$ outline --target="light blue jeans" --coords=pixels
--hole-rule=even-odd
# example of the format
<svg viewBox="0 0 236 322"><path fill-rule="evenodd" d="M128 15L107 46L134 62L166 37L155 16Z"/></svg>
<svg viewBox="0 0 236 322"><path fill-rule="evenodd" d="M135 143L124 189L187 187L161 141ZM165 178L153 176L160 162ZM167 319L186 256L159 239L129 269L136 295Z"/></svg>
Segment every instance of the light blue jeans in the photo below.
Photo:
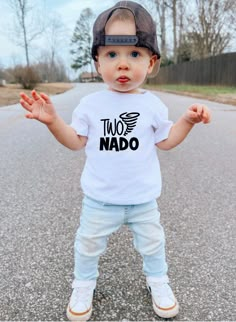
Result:
<svg viewBox="0 0 236 322"><path fill-rule="evenodd" d="M77 232L75 242L75 265L74 274L76 280L95 280L98 276L98 264L100 255L106 250L107 242L108 238L111 234L119 229L121 225L125 224L129 227L133 234L134 240L134 245L136 249L141 255L143 259L143 271L146 276L161 277L167 274L167 265L165 257L165 238L163 229L160 223L160 215L156 200L142 204L134 205L114 205L94 200L88 197L84 197L83 202L82 211L80 219L80 225Z"/></svg>

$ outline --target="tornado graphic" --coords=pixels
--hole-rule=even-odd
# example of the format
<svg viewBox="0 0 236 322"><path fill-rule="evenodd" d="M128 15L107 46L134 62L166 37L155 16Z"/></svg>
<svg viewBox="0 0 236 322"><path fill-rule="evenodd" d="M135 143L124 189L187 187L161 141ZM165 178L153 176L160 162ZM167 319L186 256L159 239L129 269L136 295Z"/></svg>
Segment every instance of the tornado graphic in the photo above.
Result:
<svg viewBox="0 0 236 322"><path fill-rule="evenodd" d="M132 132L132 131L136 125L138 117L139 117L140 113L136 112L133 112L129 113L125 112L125 113L120 114L120 116L119 116L126 125L127 127L124 133L124 136Z"/></svg>

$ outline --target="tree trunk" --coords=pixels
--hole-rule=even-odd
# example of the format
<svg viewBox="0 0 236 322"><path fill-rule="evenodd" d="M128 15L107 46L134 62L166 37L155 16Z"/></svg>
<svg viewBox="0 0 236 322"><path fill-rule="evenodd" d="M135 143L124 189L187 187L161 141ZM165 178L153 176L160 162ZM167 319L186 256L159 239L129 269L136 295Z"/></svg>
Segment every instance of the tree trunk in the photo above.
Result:
<svg viewBox="0 0 236 322"><path fill-rule="evenodd" d="M176 11L176 6L177 0L173 0L172 14L173 20L173 57L174 63L177 63L177 30L176 26L177 22Z"/></svg>
<svg viewBox="0 0 236 322"><path fill-rule="evenodd" d="M27 39L26 30L25 18L26 14L26 4L25 0L18 0L20 9L20 13L19 14L21 22L20 20L20 22L23 32L24 42L24 46L26 58L27 67L31 66L30 65L29 56L29 47Z"/></svg>
<svg viewBox="0 0 236 322"><path fill-rule="evenodd" d="M24 24L23 28L24 36L24 44L26 59L27 67L28 67L30 66L29 55L28 45L25 26Z"/></svg>

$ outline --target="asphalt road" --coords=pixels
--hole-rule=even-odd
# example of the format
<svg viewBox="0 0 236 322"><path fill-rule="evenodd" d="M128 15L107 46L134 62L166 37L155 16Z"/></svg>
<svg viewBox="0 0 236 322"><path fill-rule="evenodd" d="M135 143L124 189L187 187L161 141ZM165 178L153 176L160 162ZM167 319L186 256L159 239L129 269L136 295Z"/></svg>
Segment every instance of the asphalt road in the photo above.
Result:
<svg viewBox="0 0 236 322"><path fill-rule="evenodd" d="M24 111L17 105L0 109L0 316L0 320L23 321L51 321L66 320L66 308L70 295L73 276L73 248L74 238L79 222L82 194L79 181L84 161L84 152L72 152L62 146L53 138L44 125L24 118ZM212 109L213 119L211 125L197 125L182 144L173 150L159 153L163 177L163 192L159 202L167 243L166 247L169 266L169 277L181 307L180 314L173 320L180 321L232 321L236 320L236 168L236 108L232 106L203 101ZM100 260L100 275L95 296L92 320L101 321L148 321L161 320L153 313L150 296L146 290L140 255L133 249L131 233L124 227L110 238L107 252ZM105 85L81 84L74 89L53 98L59 114L69 123L71 119L71 113L83 95L99 89ZM169 106L171 119L176 120L183 112L187 106L198 100L192 98L163 93L159 93L160 98Z"/></svg>

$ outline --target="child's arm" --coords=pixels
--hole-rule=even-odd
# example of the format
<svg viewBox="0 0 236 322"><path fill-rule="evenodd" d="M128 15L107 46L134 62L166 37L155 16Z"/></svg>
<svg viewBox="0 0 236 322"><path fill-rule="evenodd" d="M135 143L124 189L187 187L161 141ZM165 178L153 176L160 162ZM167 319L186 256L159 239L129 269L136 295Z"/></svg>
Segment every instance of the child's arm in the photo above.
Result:
<svg viewBox="0 0 236 322"><path fill-rule="evenodd" d="M196 123L202 122L206 124L207 123L209 123L211 118L211 114L209 110L205 105L195 104L191 106L190 106L185 113L172 127L169 134L168 138L165 140L156 144L158 148L162 149L163 150L169 150L175 147L183 141Z"/></svg>
<svg viewBox="0 0 236 322"><path fill-rule="evenodd" d="M37 91L32 91L32 98L28 97L24 92L20 94L21 98L20 103L28 112L26 115L26 118L35 119L45 124L58 141L62 144L68 148L72 150L80 150L85 146L87 141L87 137L77 135L74 129L65 123L63 119L58 116L52 103L49 98L46 94L42 93L40 95L35 92Z"/></svg>

